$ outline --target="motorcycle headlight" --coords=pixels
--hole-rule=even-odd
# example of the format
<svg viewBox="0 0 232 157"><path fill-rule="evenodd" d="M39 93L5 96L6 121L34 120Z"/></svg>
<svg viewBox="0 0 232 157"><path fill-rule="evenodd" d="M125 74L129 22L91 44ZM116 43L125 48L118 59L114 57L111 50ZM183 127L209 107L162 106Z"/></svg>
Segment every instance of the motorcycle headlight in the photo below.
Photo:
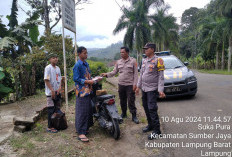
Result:
<svg viewBox="0 0 232 157"><path fill-rule="evenodd" d="M192 76L188 78L187 81L188 82L193 82L197 80L195 76Z"/></svg>

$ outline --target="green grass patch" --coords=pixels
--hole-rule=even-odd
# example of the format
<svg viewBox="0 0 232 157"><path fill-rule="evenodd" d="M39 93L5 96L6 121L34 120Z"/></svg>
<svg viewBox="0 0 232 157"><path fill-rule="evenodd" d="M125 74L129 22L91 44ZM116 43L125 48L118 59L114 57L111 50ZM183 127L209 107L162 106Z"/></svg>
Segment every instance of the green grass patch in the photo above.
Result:
<svg viewBox="0 0 232 157"><path fill-rule="evenodd" d="M27 135L24 135L20 138L11 138L10 141L11 146L15 149L20 149L25 148L25 144L28 142L29 138Z"/></svg>
<svg viewBox="0 0 232 157"><path fill-rule="evenodd" d="M32 152L35 148L35 146L30 140L30 136L29 136L26 134L25 134L20 138L11 138L10 141L11 146L16 150L21 149L27 150L25 151L28 153Z"/></svg>
<svg viewBox="0 0 232 157"><path fill-rule="evenodd" d="M228 72L227 70L208 70L202 69L197 71L199 71L199 72L213 74L217 74L228 75L232 75L232 71Z"/></svg>
<svg viewBox="0 0 232 157"><path fill-rule="evenodd" d="M144 117L139 117L140 122L142 123L146 123L146 118Z"/></svg>

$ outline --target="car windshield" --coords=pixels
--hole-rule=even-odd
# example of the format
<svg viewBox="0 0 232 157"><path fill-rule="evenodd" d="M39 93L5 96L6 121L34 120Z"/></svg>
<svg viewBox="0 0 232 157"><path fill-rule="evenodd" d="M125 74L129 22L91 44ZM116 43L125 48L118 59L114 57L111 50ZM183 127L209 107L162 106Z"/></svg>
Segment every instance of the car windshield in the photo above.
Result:
<svg viewBox="0 0 232 157"><path fill-rule="evenodd" d="M184 66L182 62L178 59L174 57L164 57L162 58L164 61L165 69L172 69L179 68Z"/></svg>

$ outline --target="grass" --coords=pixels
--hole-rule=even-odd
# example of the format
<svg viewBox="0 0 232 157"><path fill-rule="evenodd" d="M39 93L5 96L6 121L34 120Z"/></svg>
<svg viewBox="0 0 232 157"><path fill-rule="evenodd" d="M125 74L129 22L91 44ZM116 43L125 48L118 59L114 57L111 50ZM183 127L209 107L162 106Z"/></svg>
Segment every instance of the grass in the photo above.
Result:
<svg viewBox="0 0 232 157"><path fill-rule="evenodd" d="M213 74L217 74L228 75L232 75L232 71L228 72L227 70L208 70L202 69L197 71L199 71L199 72Z"/></svg>

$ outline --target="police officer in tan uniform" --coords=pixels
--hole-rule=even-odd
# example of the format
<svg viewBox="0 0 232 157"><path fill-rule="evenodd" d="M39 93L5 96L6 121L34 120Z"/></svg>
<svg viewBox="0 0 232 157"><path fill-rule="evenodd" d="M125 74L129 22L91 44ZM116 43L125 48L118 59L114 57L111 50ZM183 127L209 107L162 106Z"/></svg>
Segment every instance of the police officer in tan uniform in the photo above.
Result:
<svg viewBox="0 0 232 157"><path fill-rule="evenodd" d="M143 59L142 66L140 71L140 75L137 86L136 93L136 94L140 94L139 93L140 88L142 91L142 100L148 123L147 127L143 129L143 132L146 132L153 131L148 137L150 140L160 136L161 134L159 118L157 111L158 111L157 100L157 98L158 94L160 98L164 98L165 96L164 91L163 93L164 87L164 64L162 58L159 58L155 55L156 45L151 43L147 43L144 48L147 58Z"/></svg>
<svg viewBox="0 0 232 157"><path fill-rule="evenodd" d="M120 103L122 111L122 118L126 118L127 116L127 103L128 101L128 106L130 111L132 115L132 121L138 124L139 122L136 115L137 109L135 105L135 91L137 87L138 76L138 72L136 59L133 58L129 56L129 49L126 47L121 47L120 54L121 52L121 59L117 61L114 68L112 72L100 74L105 77L112 77L119 73L118 85L118 89L120 101Z"/></svg>

